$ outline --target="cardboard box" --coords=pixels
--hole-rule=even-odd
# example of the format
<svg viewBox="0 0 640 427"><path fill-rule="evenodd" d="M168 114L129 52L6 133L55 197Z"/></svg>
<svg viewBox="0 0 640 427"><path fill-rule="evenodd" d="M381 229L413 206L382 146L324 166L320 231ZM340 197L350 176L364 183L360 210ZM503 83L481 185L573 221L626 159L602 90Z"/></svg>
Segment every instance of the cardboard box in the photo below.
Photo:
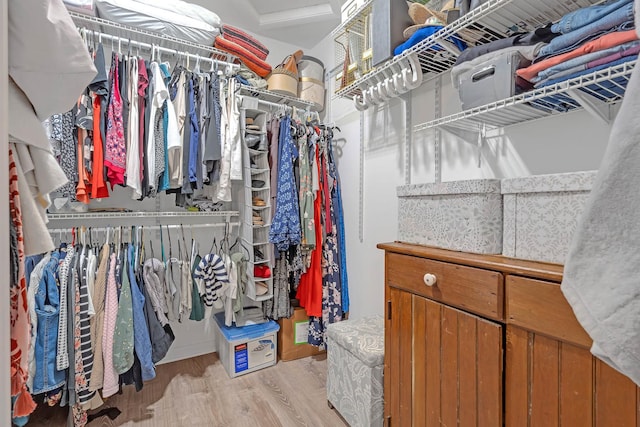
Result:
<svg viewBox="0 0 640 427"><path fill-rule="evenodd" d="M296 307L292 317L285 319L280 319L278 323L280 327L280 332L278 335L278 356L280 360L285 361L293 360L324 353L324 351L317 350L318 348L307 343L308 327L309 319L305 312L304 308Z"/></svg>

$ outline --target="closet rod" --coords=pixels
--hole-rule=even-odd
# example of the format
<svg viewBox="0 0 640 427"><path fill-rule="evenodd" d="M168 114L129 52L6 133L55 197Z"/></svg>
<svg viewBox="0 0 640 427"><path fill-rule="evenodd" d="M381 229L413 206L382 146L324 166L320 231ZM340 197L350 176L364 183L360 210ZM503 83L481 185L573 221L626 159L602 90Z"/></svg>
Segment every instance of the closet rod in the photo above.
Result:
<svg viewBox="0 0 640 427"><path fill-rule="evenodd" d="M139 41L127 38L117 36L86 28L80 26L79 30L86 41L86 36L91 35L99 40L104 39L118 43L119 49L123 43L132 47L136 46L141 49L151 50L152 55L156 52L161 52L168 53L175 56L184 57L195 60L196 62L205 61L209 63L211 72L214 70L214 66L221 65L225 67L225 75L230 76L240 69L240 65L214 58L209 58L196 54L185 51L181 51Z"/></svg>
<svg viewBox="0 0 640 427"><path fill-rule="evenodd" d="M137 227L142 227L146 230L155 231L162 229L186 229L224 227L228 225L232 227L239 226L240 222L230 222L232 223L198 224L193 224L183 225L175 224L158 226L160 225L140 225ZM120 226L103 227L83 227L89 230L89 228L93 231L100 232L105 232L109 230L113 230L122 227ZM66 233L71 232L73 228L80 228L78 227L70 227L66 228L62 228L48 229L50 234L57 233ZM128 229L129 226L121 226Z"/></svg>
<svg viewBox="0 0 640 427"><path fill-rule="evenodd" d="M256 108L256 102L259 106L260 104L266 107L273 108L277 110L292 111L292 106L287 105L285 104L268 101L250 96L239 95L241 101L242 108L249 109Z"/></svg>

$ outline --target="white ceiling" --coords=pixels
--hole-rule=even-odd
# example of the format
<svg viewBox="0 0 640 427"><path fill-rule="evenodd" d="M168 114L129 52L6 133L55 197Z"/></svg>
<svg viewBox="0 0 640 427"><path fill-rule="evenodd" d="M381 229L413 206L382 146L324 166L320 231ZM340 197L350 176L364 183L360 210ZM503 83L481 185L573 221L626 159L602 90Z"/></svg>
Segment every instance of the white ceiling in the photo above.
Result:
<svg viewBox="0 0 640 427"><path fill-rule="evenodd" d="M202 0L189 0L207 8L218 14L224 23L236 26L256 35L267 37L307 49L312 48L340 24L340 9L345 0Z"/></svg>

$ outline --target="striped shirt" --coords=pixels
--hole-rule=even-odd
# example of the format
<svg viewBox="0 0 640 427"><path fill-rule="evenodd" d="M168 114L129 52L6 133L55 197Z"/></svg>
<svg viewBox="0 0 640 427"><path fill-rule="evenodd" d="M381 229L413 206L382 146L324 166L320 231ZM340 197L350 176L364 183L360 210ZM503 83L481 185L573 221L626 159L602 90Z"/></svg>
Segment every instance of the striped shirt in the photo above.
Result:
<svg viewBox="0 0 640 427"><path fill-rule="evenodd" d="M207 307L223 308L223 298L229 284L229 280L223 259L216 254L208 254L203 257L193 273L193 277L197 284L201 295L204 294L204 302Z"/></svg>

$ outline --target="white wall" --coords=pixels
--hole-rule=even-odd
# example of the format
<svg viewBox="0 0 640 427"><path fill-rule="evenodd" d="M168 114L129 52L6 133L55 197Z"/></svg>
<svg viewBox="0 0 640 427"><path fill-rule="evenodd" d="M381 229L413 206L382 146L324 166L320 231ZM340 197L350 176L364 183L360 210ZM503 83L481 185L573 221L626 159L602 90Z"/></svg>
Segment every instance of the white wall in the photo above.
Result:
<svg viewBox="0 0 640 427"><path fill-rule="evenodd" d="M382 251L376 248L377 243L393 241L397 238L397 208L396 187L405 184L404 155L404 104L399 98L378 109L371 108L365 112L364 239L359 241L359 152L360 136L359 115L349 100L335 99L326 108L326 122L335 121L342 131L340 137L346 139L339 161L339 171L342 179L347 239L347 254L352 318L384 313L384 259ZM442 141L442 181L488 178L502 178L597 169L607 144L609 128L583 111L517 125L490 134L486 145L482 151L481 166L477 167L478 152L476 147L443 132ZM434 132L425 131L413 135L411 174L413 184L435 182L434 151ZM435 81L429 81L411 94L412 119L414 125L434 119ZM443 116L460 110L457 94L452 87L448 74L442 77ZM333 40L328 36L310 52L324 61L327 69L333 68Z"/></svg>

